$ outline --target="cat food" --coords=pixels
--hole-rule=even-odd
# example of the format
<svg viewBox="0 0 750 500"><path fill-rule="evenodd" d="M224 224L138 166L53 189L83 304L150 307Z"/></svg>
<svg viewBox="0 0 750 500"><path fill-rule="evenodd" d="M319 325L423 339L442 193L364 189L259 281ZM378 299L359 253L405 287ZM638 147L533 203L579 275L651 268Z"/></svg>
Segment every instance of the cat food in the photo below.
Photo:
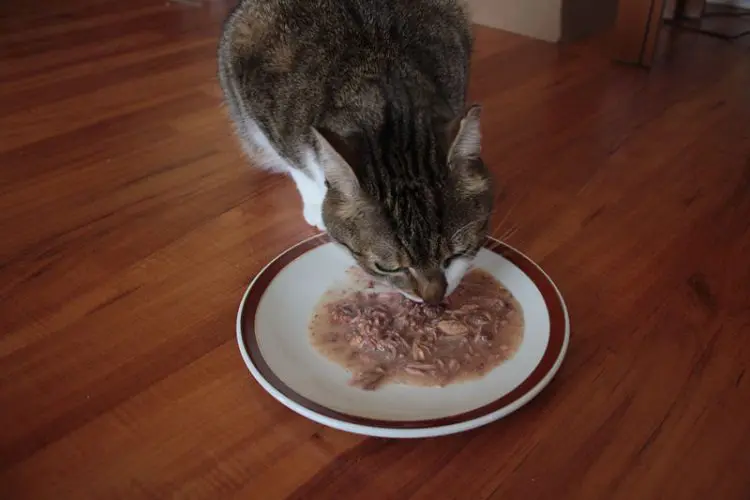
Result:
<svg viewBox="0 0 750 500"><path fill-rule="evenodd" d="M480 377L514 355L521 343L523 332L523 319L521 307L510 293L486 271L472 270L464 279L455 292L448 297L443 305L431 306L410 301L397 292L375 292L370 282L368 291L352 291L351 287L329 291L319 303L310 325L311 342L319 352L352 372L351 385L367 390L373 390L387 383L399 383L427 386L443 386L456 381Z"/></svg>

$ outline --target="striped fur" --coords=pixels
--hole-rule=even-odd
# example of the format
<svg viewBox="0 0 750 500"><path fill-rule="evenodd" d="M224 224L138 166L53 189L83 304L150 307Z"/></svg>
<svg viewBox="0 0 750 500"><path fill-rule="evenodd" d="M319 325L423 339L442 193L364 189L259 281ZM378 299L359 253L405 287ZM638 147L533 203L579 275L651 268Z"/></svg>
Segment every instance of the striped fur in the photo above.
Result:
<svg viewBox="0 0 750 500"><path fill-rule="evenodd" d="M219 76L229 113L245 152L256 165L292 175L303 198L305 218L348 248L364 268L415 298L438 300L455 288L485 233L492 202L490 177L479 156L479 108L466 109L465 98L472 40L465 6L457 0L242 0L227 20L219 47Z"/></svg>

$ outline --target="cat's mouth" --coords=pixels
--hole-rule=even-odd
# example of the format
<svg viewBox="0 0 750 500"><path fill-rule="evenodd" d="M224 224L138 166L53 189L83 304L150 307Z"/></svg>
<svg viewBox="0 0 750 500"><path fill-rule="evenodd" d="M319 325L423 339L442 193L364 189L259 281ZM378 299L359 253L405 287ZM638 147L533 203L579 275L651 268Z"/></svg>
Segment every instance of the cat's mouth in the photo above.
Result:
<svg viewBox="0 0 750 500"><path fill-rule="evenodd" d="M367 273L368 279L375 285L370 287L370 291L377 293L390 293L397 292L413 302L418 303L423 303L424 301L422 298L412 293L406 291L393 285L386 280L375 275ZM363 268L362 270L366 272Z"/></svg>
<svg viewBox="0 0 750 500"><path fill-rule="evenodd" d="M422 298L412 294L403 290L397 289L397 291L401 293L403 296L412 301L418 303L423 303L424 301Z"/></svg>
<svg viewBox="0 0 750 500"><path fill-rule="evenodd" d="M370 291L378 292L389 293L397 292L411 301L420 304L425 302L423 298L413 293L394 286L385 280L376 276L367 274L375 285ZM447 287L445 294L442 300L445 301L456 289L462 279L458 279ZM473 269L474 265L466 265L466 272ZM462 273L460 278L462 278L464 273Z"/></svg>
<svg viewBox="0 0 750 500"><path fill-rule="evenodd" d="M389 282L388 280L369 271L361 264L357 267L369 281L369 291L377 293L390 293L397 292L414 303L425 303L424 299L412 291L407 291ZM473 259L459 259L450 268L445 270L444 276L447 281L447 285L442 301L445 301L456 289L462 280L464 275L473 268ZM343 248L348 249L346 245L336 242Z"/></svg>

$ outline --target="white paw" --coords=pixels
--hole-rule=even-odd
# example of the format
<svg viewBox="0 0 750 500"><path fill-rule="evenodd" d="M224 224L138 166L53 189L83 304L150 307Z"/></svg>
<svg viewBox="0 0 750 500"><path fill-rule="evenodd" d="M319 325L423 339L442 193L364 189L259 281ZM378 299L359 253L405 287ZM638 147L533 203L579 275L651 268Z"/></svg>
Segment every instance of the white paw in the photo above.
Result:
<svg viewBox="0 0 750 500"><path fill-rule="evenodd" d="M307 223L312 226L317 228L321 231L325 232L326 230L325 225L322 218L322 208L320 205L304 204L303 215Z"/></svg>

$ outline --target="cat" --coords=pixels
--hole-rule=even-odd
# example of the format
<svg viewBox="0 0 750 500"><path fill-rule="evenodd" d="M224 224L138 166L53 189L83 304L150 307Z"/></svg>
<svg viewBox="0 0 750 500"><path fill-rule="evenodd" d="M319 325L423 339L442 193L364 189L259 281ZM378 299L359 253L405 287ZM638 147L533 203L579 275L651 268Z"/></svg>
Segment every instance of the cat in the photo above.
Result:
<svg viewBox="0 0 750 500"><path fill-rule="evenodd" d="M241 0L226 20L218 49L218 75L228 111L243 149L254 165L292 176L303 201L303 217L349 251L364 270L416 301L438 304L456 288L484 242L493 203L492 178L481 158L480 106L465 104L473 38L467 8L460 0Z"/></svg>

